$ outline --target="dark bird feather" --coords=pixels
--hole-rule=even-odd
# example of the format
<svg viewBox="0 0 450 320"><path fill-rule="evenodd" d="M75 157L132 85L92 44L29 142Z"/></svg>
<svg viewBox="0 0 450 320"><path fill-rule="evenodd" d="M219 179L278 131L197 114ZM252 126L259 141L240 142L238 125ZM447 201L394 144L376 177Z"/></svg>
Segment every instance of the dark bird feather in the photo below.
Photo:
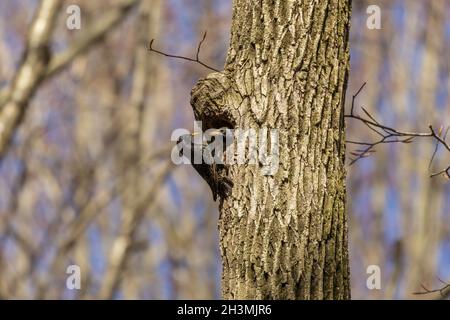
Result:
<svg viewBox="0 0 450 320"><path fill-rule="evenodd" d="M214 154L212 155L208 152L203 152L208 145L207 141L202 140L201 145L196 145L194 137L191 133L180 137L178 141L178 145L180 152L180 156L184 156L189 159L193 167L208 184L211 189L214 201L216 201L218 196L222 199L224 199L230 195L234 184L229 178L221 174L225 169L223 164L216 164L213 158ZM196 157L202 159L201 163L195 163L195 152L200 152L203 154ZM222 130L217 130L214 135L222 135L224 138L226 133Z"/></svg>

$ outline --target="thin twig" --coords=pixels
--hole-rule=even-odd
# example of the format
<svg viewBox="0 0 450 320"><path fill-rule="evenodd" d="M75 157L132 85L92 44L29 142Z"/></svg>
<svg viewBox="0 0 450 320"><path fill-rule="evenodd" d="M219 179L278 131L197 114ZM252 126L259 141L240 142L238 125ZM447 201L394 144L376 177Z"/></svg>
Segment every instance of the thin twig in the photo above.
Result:
<svg viewBox="0 0 450 320"><path fill-rule="evenodd" d="M422 284L421 285L421 289L422 287L423 291L414 292L413 294L418 295L425 295L435 293L439 293L441 298L445 299L446 298L449 296L450 292L450 283L445 282L439 279L439 281L443 283L445 285L442 287L437 289L433 289L431 290L427 288Z"/></svg>
<svg viewBox="0 0 450 320"><path fill-rule="evenodd" d="M352 97L352 102L350 112L350 114L344 114L345 118L356 120L362 123L371 130L381 137L378 140L374 142L359 141L347 140L346 143L364 146L367 147L350 153L356 158L351 159L350 165L376 151L374 149L377 145L389 143L411 143L415 137L424 138L433 138L436 142L436 146L431 158L429 166L430 168L440 145L441 145L450 153L450 144L446 142L446 137L450 127L448 127L444 135L442 135L442 128L437 133L434 129L432 125L429 125L429 132L412 132L402 131L382 124L363 107L361 108L366 116L362 116L355 113L355 101L366 85L366 81L362 85ZM444 174L450 179L450 166L445 169L430 175L430 177L433 177Z"/></svg>
<svg viewBox="0 0 450 320"><path fill-rule="evenodd" d="M354 112L354 106L356 97L357 97L364 88L366 86L367 82L364 82L362 86L359 89L353 96L352 98L351 113L352 115Z"/></svg>
<svg viewBox="0 0 450 320"><path fill-rule="evenodd" d="M440 144L439 140L436 141L435 149L431 158L430 161L428 169L430 170L431 168L432 163L438 151ZM448 127L447 127L446 131L443 137L444 142L445 141L450 128L450 126ZM441 128L442 130L442 127Z"/></svg>
<svg viewBox="0 0 450 320"><path fill-rule="evenodd" d="M435 173L432 173L430 176L431 178L441 175L445 174L449 179L450 177L450 166L448 167L447 168Z"/></svg>
<svg viewBox="0 0 450 320"><path fill-rule="evenodd" d="M157 53L166 57L185 60L188 61L197 63L211 70L216 72L220 72L221 71L217 69L212 67L201 61L199 57L201 49L201 47L206 37L207 32L205 30L205 32L197 48L196 56L195 58L191 58L183 56L170 54L154 49L153 46L154 39L151 40L149 44L148 51Z"/></svg>

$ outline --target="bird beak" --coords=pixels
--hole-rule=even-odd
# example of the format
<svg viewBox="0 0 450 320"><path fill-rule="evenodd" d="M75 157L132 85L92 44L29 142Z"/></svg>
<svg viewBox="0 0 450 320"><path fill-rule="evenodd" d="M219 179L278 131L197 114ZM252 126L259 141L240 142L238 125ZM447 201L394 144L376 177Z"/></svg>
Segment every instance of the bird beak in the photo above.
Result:
<svg viewBox="0 0 450 320"><path fill-rule="evenodd" d="M192 139L195 144L201 144L203 138L202 135L202 131L197 131L199 132L193 132L191 135Z"/></svg>
<svg viewBox="0 0 450 320"><path fill-rule="evenodd" d="M211 136L215 136L222 135L222 133L219 129L215 129L215 130L210 131L207 133Z"/></svg>

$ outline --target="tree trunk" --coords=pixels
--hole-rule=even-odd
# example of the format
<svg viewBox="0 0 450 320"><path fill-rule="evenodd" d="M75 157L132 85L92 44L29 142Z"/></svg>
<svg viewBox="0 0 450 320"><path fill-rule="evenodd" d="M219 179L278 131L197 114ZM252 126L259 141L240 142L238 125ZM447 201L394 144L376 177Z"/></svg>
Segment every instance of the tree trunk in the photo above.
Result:
<svg viewBox="0 0 450 320"><path fill-rule="evenodd" d="M349 61L348 35L351 5L349 0L306 1L294 0L234 0L230 47L224 72L210 74L193 88L191 102L197 120L203 121L203 129L225 126L244 129L254 128L261 137L263 127L279 131L279 169L270 175L264 175L262 164L229 165L227 174L234 182L233 193L220 204L221 216L219 220L220 239L223 264L222 289L224 299L350 299L350 293L346 214L344 109Z"/></svg>

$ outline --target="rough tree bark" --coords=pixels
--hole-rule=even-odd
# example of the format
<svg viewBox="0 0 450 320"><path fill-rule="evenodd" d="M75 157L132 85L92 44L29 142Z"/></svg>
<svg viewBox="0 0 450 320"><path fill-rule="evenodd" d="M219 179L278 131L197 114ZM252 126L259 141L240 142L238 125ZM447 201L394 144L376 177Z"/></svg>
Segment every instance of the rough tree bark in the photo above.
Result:
<svg viewBox="0 0 450 320"><path fill-rule="evenodd" d="M230 165L227 173L235 183L231 196L221 203L219 225L223 267L222 290L224 299L350 299L347 230L345 172L345 126L343 118L349 61L348 35L351 4L349 0L306 1L296 0L234 0L230 46L224 71L210 74L193 88L191 102L196 119L203 121L203 128L227 126L234 128L279 129L279 170L271 176L261 174L259 165Z"/></svg>

